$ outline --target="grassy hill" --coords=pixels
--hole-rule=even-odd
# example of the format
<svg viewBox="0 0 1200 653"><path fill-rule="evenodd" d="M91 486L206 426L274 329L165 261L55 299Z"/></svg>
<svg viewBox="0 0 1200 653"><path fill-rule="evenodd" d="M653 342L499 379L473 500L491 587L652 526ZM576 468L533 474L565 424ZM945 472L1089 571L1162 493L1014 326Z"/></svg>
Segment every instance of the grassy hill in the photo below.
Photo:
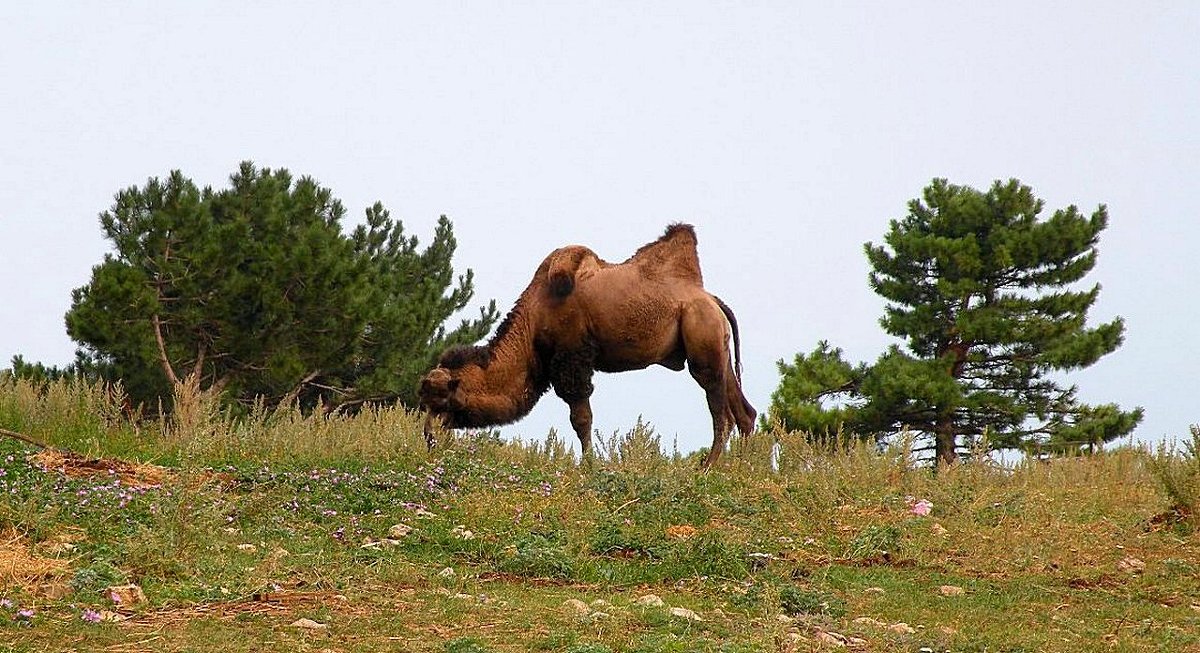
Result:
<svg viewBox="0 0 1200 653"><path fill-rule="evenodd" d="M594 460L578 466L566 441L508 444L486 434L467 434L427 454L416 417L401 410L368 411L352 416L313 417L263 410L239 419L221 413L209 397L182 390L172 421L134 425L122 417L121 397L98 387L59 383L45 389L0 381L0 427L47 444L45 449L10 435L0 439L0 649L20 651L571 651L577 653L676 651L1200 651L1200 542L1193 513L1200 490L1198 453L1122 449L1105 454L1007 467L968 463L935 473L911 465L903 448L881 452L860 445L814 446L799 434L773 433L737 441L715 471L699 473L697 456L665 453L651 428L641 424L603 441Z"/></svg>

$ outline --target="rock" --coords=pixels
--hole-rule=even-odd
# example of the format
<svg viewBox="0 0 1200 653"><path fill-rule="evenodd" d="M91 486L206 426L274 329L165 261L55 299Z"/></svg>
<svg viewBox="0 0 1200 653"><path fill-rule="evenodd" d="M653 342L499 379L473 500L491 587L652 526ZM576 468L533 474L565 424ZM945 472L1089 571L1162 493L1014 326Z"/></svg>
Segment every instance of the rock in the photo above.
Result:
<svg viewBox="0 0 1200 653"><path fill-rule="evenodd" d="M939 587L938 592L943 596L949 597L956 596L963 596L967 591L962 587L950 585L943 585Z"/></svg>
<svg viewBox="0 0 1200 653"><path fill-rule="evenodd" d="M1117 563L1118 570L1130 574L1140 574L1144 572L1146 567L1146 564L1138 558L1131 556L1127 556Z"/></svg>
<svg viewBox="0 0 1200 653"><path fill-rule="evenodd" d="M897 622L899 623L892 624L887 627L891 631L900 634L913 634L917 631L904 622Z"/></svg>
<svg viewBox="0 0 1200 653"><path fill-rule="evenodd" d="M860 617L853 620L853 623L859 625L865 625L879 628L883 628L887 627L887 623L870 617Z"/></svg>
<svg viewBox="0 0 1200 653"><path fill-rule="evenodd" d="M451 534L463 540L472 540L475 536L473 532L465 527L465 525L457 525L452 529Z"/></svg>
<svg viewBox="0 0 1200 653"><path fill-rule="evenodd" d="M301 618L291 623L290 626L304 629L315 630L320 630L327 629L328 625L306 618Z"/></svg>
<svg viewBox="0 0 1200 653"><path fill-rule="evenodd" d="M413 531L412 527L402 523L398 523L391 526L388 531L388 537L396 540L401 539L408 535Z"/></svg>
<svg viewBox="0 0 1200 653"><path fill-rule="evenodd" d="M930 528L931 533L935 535L942 536L948 536L948 530L943 526L939 523L935 522Z"/></svg>
<svg viewBox="0 0 1200 653"><path fill-rule="evenodd" d="M635 604L643 606L656 607L662 607L664 604L663 600L658 596L654 594L648 594L642 596L635 600Z"/></svg>
<svg viewBox="0 0 1200 653"><path fill-rule="evenodd" d="M419 518L424 519L429 519L436 518L436 514L427 510L423 508L417 508L414 514Z"/></svg>
<svg viewBox="0 0 1200 653"><path fill-rule="evenodd" d="M679 607L670 608L669 613L673 616L693 621L703 621L703 619L696 613L690 609Z"/></svg>
<svg viewBox="0 0 1200 653"><path fill-rule="evenodd" d="M594 609L600 609L610 607L611 603L603 599L594 599L589 605Z"/></svg>
<svg viewBox="0 0 1200 653"><path fill-rule="evenodd" d="M238 544L236 548L240 551L248 553L252 553L256 552L258 547L256 545L249 543L244 543L242 544Z"/></svg>
<svg viewBox="0 0 1200 653"><path fill-rule="evenodd" d="M61 600L73 594L75 590L69 583L58 581L47 582L37 587L39 594L51 600Z"/></svg>
<svg viewBox="0 0 1200 653"><path fill-rule="evenodd" d="M107 587L103 592L104 596L117 605L126 608L146 602L146 597L141 587L133 583L124 585Z"/></svg>
<svg viewBox="0 0 1200 653"><path fill-rule="evenodd" d="M561 604L567 611L580 616L586 616L591 611L588 605L581 600L572 598L574 599L568 599Z"/></svg>
<svg viewBox="0 0 1200 653"><path fill-rule="evenodd" d="M845 636L835 632L816 629L815 634L816 639L821 643L829 646L838 647L844 647L849 643L849 639Z"/></svg>
<svg viewBox="0 0 1200 653"><path fill-rule="evenodd" d="M450 567L446 567L437 573L438 577L445 578L452 578L456 575L454 570Z"/></svg>
<svg viewBox="0 0 1200 653"><path fill-rule="evenodd" d="M697 531L695 527L688 525L673 525L665 528L665 534L672 539L683 540L689 539L695 535Z"/></svg>

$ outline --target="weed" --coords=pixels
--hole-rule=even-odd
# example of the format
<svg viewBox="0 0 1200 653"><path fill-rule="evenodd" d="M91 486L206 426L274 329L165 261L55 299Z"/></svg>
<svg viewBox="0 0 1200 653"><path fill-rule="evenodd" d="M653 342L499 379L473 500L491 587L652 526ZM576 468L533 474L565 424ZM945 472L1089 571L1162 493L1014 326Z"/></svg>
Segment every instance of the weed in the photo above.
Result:
<svg viewBox="0 0 1200 653"><path fill-rule="evenodd" d="M487 648L480 640L472 637L462 637L446 642L444 649L445 653L490 653L491 649Z"/></svg>
<svg viewBox="0 0 1200 653"><path fill-rule="evenodd" d="M818 615L836 618L844 615L847 609L845 601L834 595L827 592L789 585L779 589L778 593L780 608L783 613L791 616L808 615Z"/></svg>
<svg viewBox="0 0 1200 653"><path fill-rule="evenodd" d="M901 531L900 527L893 525L870 525L861 532L850 542L846 555L849 559L859 561L870 561L878 558L889 559L898 550L900 543Z"/></svg>
<svg viewBox="0 0 1200 653"><path fill-rule="evenodd" d="M1165 445L1160 445L1156 453L1148 458L1150 471L1163 490L1169 501L1168 510L1187 516L1194 516L1200 513L1200 425L1192 425L1190 429L1190 440L1183 443L1183 450L1178 452Z"/></svg>

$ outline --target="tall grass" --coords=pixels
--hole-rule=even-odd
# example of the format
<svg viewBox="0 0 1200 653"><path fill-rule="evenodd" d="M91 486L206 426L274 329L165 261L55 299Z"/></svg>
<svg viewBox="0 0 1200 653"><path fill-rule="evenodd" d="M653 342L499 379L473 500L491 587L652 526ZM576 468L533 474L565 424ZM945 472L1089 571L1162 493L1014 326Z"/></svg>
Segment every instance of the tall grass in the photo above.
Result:
<svg viewBox="0 0 1200 653"><path fill-rule="evenodd" d="M93 457L105 452L127 453L137 447L138 429L125 418L123 410L128 398L119 384L94 383L72 378L45 383L3 375L0 379L0 427L25 434L48 445L69 449Z"/></svg>
<svg viewBox="0 0 1200 653"><path fill-rule="evenodd" d="M1044 634L1047 614L1072 637L1099 642L1095 623L1116 623L1115 636L1128 643L1162 642L1176 636L1126 632L1119 624L1180 619L1191 607L1200 555L1178 529L1157 528L1162 510L1194 511L1200 491L1200 427L1181 450L1124 448L1089 456L998 465L983 456L934 472L915 461L909 440L883 448L843 434L825 441L774 429L735 439L714 470L699 470L704 451L683 455L641 420L627 431L597 438L594 456L577 462L572 442L551 431L542 442L508 442L489 432L448 435L433 452L426 451L420 416L398 407L367 408L352 414L260 405L242 414L224 409L216 397L188 384L177 388L170 417L135 424L123 413L120 389L63 380L43 386L8 379L0 383L0 425L91 456L149 458L173 466L161 485L132 496L108 477L71 479L27 461L23 445L4 443L0 531L11 530L36 550L49 551L61 533L81 533L69 555L77 593L57 607L56 623L82 625L72 606L93 604L100 588L120 580L141 583L155 604L213 602L286 590L330 589L348 597L376 629L396 618L414 627L389 633L404 637L446 617L436 606L453 604L456 618L551 622L561 635L586 625L613 650L639 650L634 633L704 635L714 642L735 631L743 642L778 642L786 623L864 634L858 616L928 625L924 633L902 635L875 650L1054 650L1059 636ZM609 610L612 622L558 616L565 596L601 593L615 605L647 590L706 613L706 622L674 622L663 609ZM941 584L962 585L966 594L951 600L937 592ZM508 591L506 612L478 597ZM378 597L394 597L398 586L417 597L384 606ZM265 639L284 632L268 619L258 630ZM64 642L82 632L64 626Z"/></svg>

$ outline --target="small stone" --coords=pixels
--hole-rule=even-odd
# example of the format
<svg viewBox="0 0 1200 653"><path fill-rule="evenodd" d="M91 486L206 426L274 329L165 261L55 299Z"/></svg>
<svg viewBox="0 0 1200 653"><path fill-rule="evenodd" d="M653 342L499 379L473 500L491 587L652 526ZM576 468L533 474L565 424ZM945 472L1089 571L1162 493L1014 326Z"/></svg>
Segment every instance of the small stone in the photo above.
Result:
<svg viewBox="0 0 1200 653"><path fill-rule="evenodd" d="M665 528L665 534L672 539L683 540L689 539L695 535L697 531L695 527L688 525L673 525Z"/></svg>
<svg viewBox="0 0 1200 653"><path fill-rule="evenodd" d="M427 510L423 508L418 508L414 513L418 518L425 519L431 519L436 517L436 514Z"/></svg>
<svg viewBox="0 0 1200 653"><path fill-rule="evenodd" d="M442 578L452 578L456 575L454 570L450 567L446 567L439 571L437 575Z"/></svg>
<svg viewBox="0 0 1200 653"><path fill-rule="evenodd" d="M780 613L775 616L776 621L782 624L790 624L794 622L794 618L788 615Z"/></svg>
<svg viewBox="0 0 1200 653"><path fill-rule="evenodd" d="M452 595L452 598L460 600L474 600L476 597L470 594L464 593L456 593Z"/></svg>
<svg viewBox="0 0 1200 653"><path fill-rule="evenodd" d="M611 603L603 599L594 599L589 605L594 609L600 609L610 607Z"/></svg>
<svg viewBox="0 0 1200 653"><path fill-rule="evenodd" d="M413 528L403 523L398 523L391 526L388 531L388 537L396 540L401 539L410 534Z"/></svg>
<svg viewBox="0 0 1200 653"><path fill-rule="evenodd" d="M104 596L117 605L126 608L143 603L147 600L142 588L135 584L128 584L124 585L107 587L103 592Z"/></svg>
<svg viewBox="0 0 1200 653"><path fill-rule="evenodd" d="M943 585L939 587L938 592L943 596L949 597L956 596L963 596L967 591L962 587L950 585Z"/></svg>
<svg viewBox="0 0 1200 653"><path fill-rule="evenodd" d="M315 630L320 630L327 629L328 625L306 618L301 618L291 623L290 626L304 629Z"/></svg>
<svg viewBox="0 0 1200 653"><path fill-rule="evenodd" d="M897 622L899 623L892 624L887 627L891 631L900 634L913 634L917 631L904 622Z"/></svg>
<svg viewBox="0 0 1200 653"><path fill-rule="evenodd" d="M942 536L947 536L949 531L943 526L939 523L934 522L930 528L931 533L935 535Z"/></svg>
<svg viewBox="0 0 1200 653"><path fill-rule="evenodd" d="M564 601L562 605L567 611L580 616L586 616L590 611L589 606L581 600L572 598Z"/></svg>
<svg viewBox="0 0 1200 653"><path fill-rule="evenodd" d="M465 525L457 525L452 529L451 534L463 540L472 540L475 536L473 532L465 527Z"/></svg>
<svg viewBox="0 0 1200 653"><path fill-rule="evenodd" d="M662 607L664 604L663 600L658 596L654 594L648 594L642 596L635 600L635 604L643 606L656 607Z"/></svg>
<svg viewBox="0 0 1200 653"><path fill-rule="evenodd" d="M853 623L860 625L866 625L878 628L888 627L886 623L882 621L869 617L860 617L853 620Z"/></svg>
<svg viewBox="0 0 1200 653"><path fill-rule="evenodd" d="M257 551L257 546L253 544L249 543L245 543L241 544L238 544L236 548L240 551L248 553L253 553Z"/></svg>
<svg viewBox="0 0 1200 653"><path fill-rule="evenodd" d="M670 615L677 617L693 621L704 621L697 613L689 609L680 607L672 607L669 611Z"/></svg>
<svg viewBox="0 0 1200 653"><path fill-rule="evenodd" d="M120 622L128 619L128 617L112 611L105 610L101 610L96 614L98 614L100 621L109 622Z"/></svg>
<svg viewBox="0 0 1200 653"><path fill-rule="evenodd" d="M611 614L605 612L599 611L595 611L590 614L589 617L594 620L604 619L607 618L611 618Z"/></svg>

